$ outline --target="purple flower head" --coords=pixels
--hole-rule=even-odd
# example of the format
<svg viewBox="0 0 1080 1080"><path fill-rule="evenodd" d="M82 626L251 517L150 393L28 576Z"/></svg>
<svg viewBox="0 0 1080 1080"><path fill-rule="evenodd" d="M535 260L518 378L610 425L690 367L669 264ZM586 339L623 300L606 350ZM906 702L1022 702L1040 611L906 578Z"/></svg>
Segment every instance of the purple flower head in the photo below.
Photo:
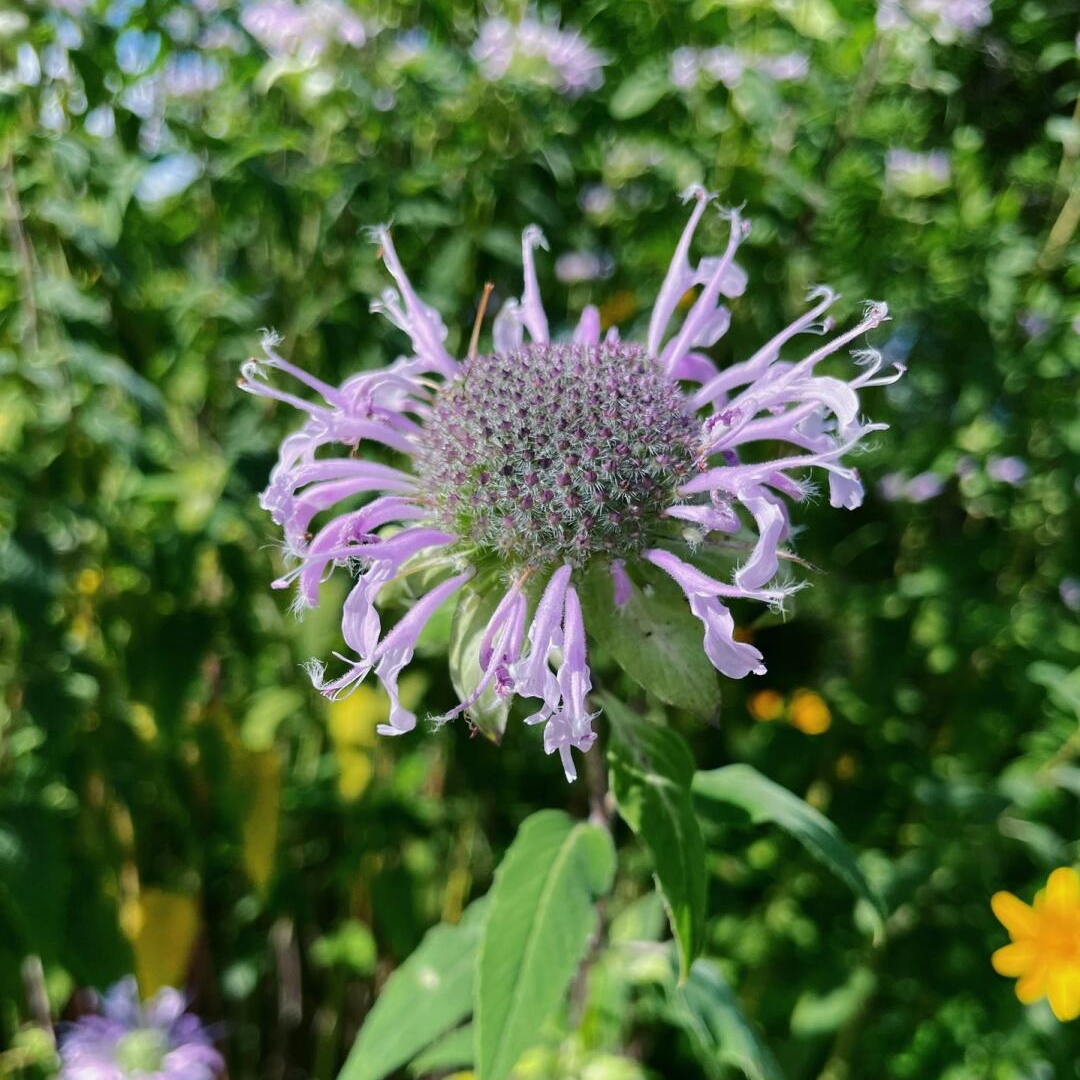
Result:
<svg viewBox="0 0 1080 1080"><path fill-rule="evenodd" d="M935 150L928 153L919 153L901 148L893 148L887 152L885 160L886 187L916 197L934 194L948 185L951 178L951 165L949 156L945 151Z"/></svg>
<svg viewBox="0 0 1080 1080"><path fill-rule="evenodd" d="M1046 334L1052 325L1051 320L1044 314L1029 309L1020 313L1017 318L1017 322L1024 334L1030 339L1035 339Z"/></svg>
<svg viewBox="0 0 1080 1080"><path fill-rule="evenodd" d="M906 484L906 496L909 501L916 503L926 502L940 495L944 489L945 483L941 477L932 472L925 472L916 475Z"/></svg>
<svg viewBox="0 0 1080 1080"><path fill-rule="evenodd" d="M920 28L926 30L938 43L947 45L972 36L992 21L991 0L878 0L877 27L883 31L910 32Z"/></svg>
<svg viewBox="0 0 1080 1080"><path fill-rule="evenodd" d="M375 32L342 0L306 0L296 3L291 0L255 0L244 5L240 20L243 27L272 57L294 59L306 64L317 62L334 44L360 49Z"/></svg>
<svg viewBox="0 0 1080 1080"><path fill-rule="evenodd" d="M63 12L71 16L76 17L80 16L88 6L90 6L93 0L47 0L48 5L55 10Z"/></svg>
<svg viewBox="0 0 1080 1080"><path fill-rule="evenodd" d="M928 501L940 495L945 488L945 481L934 472L924 472L909 478L898 472L891 472L882 477L878 484L878 492L886 501L920 503Z"/></svg>
<svg viewBox="0 0 1080 1080"><path fill-rule="evenodd" d="M180 992L170 988L163 989L147 1002L141 1003L135 979L128 977L111 988L101 999L99 1015L85 1016L71 1026L61 1040L61 1080L213 1080L221 1075L225 1063L198 1018L186 1010L186 1000Z"/></svg>
<svg viewBox="0 0 1080 1080"><path fill-rule="evenodd" d="M837 298L825 287L812 291L807 311L748 356L720 369L708 353L729 328L728 298L743 294L747 277L734 259L750 228L738 211L722 211L729 235L723 254L694 258L691 243L715 196L694 187L685 195L692 208L642 337L625 340L616 326L602 333L599 312L589 305L568 340L553 341L539 288L534 254L547 243L534 225L523 234L524 285L520 297L508 299L493 322L493 349L457 359L446 350L447 331L439 315L415 293L386 227L373 232L393 284L373 306L407 336L412 348L390 366L330 385L285 361L267 334L263 358L245 363L241 388L298 408L306 420L284 443L260 503L282 529L289 568L274 587L294 586L297 611L318 605L322 583L339 567L354 576L341 621L348 653L307 666L317 689L336 699L373 672L391 696L391 714L381 733L412 731L417 718L397 700L397 680L429 618L451 599L468 620L481 600L488 604L466 659L475 676L440 723L516 696L536 700L527 724L543 724L546 752L558 752L569 780L576 775L572 751L586 752L593 742L586 626L578 588L597 569L616 611L626 610L652 575L665 574L677 584L702 628L702 649L718 670L733 679L766 671L760 651L736 638L730 600L751 599L779 606L795 587L779 571L792 536L787 507L814 494L809 471L827 476L830 505L853 509L863 501L863 482L847 458L877 426L861 418L859 391L900 378L873 349L853 353L857 368L846 376L821 373L820 364L888 319L885 304L869 302L856 325L837 333L828 312ZM422 572L425 584L409 611L388 629L378 602L386 585ZM745 555L729 581L716 578L696 567L694 555L718 535ZM274 375L288 375L304 393L278 388Z"/></svg>
<svg viewBox="0 0 1080 1080"><path fill-rule="evenodd" d="M987 459L986 470L987 475L994 481L1015 486L1021 485L1028 475L1028 466L1023 460L1015 456L992 456Z"/></svg>
<svg viewBox="0 0 1080 1080"><path fill-rule="evenodd" d="M753 71L772 81L801 81L809 72L809 59L803 52L766 56L745 52L722 46L705 49L681 47L672 52L670 63L670 80L677 89L689 89L701 82L708 84L721 83L730 90L739 84L747 71Z"/></svg>
<svg viewBox="0 0 1080 1080"><path fill-rule="evenodd" d="M603 83L603 67L607 61L603 54L589 45L579 33L526 15L517 23L500 16L486 19L472 48L472 54L486 80L496 83L509 75L536 84L550 87L567 96L577 96L586 91L598 89Z"/></svg>
<svg viewBox="0 0 1080 1080"><path fill-rule="evenodd" d="M1064 577L1059 584L1059 594L1062 601L1069 610L1075 612L1080 612L1080 579L1073 577Z"/></svg>
<svg viewBox="0 0 1080 1080"><path fill-rule="evenodd" d="M222 66L217 60L194 51L186 51L170 55L166 61L163 75L164 91L169 97L176 98L196 97L210 92L219 86L224 76Z"/></svg>
<svg viewBox="0 0 1080 1080"><path fill-rule="evenodd" d="M565 252L556 259L554 268L556 278L563 283L570 284L591 281L609 276L613 268L610 256L589 251Z"/></svg>

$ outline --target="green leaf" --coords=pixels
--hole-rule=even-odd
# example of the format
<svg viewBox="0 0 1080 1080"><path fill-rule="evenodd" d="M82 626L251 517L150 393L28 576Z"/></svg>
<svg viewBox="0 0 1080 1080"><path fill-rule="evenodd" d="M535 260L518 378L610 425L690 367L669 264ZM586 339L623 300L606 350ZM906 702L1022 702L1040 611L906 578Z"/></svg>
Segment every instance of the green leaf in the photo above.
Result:
<svg viewBox="0 0 1080 1080"><path fill-rule="evenodd" d="M339 966L359 975L369 975L374 971L377 959L377 950L374 938L367 926L357 920L349 919L331 934L324 935L314 941L309 952L313 963L323 967Z"/></svg>
<svg viewBox="0 0 1080 1080"><path fill-rule="evenodd" d="M1046 688L1055 704L1063 710L1076 713L1080 718L1080 668L1069 669L1047 661L1036 661L1028 666L1027 671L1028 678L1033 682Z"/></svg>
<svg viewBox="0 0 1080 1080"><path fill-rule="evenodd" d="M777 1061L744 1013L740 1003L717 966L709 960L698 960L694 964L686 981L682 985L669 987L669 1018L686 1031L709 1075L717 1077L727 1074L719 1066L726 1064L738 1067L749 1080L783 1080L783 1074Z"/></svg>
<svg viewBox="0 0 1080 1080"><path fill-rule="evenodd" d="M610 113L615 119L624 120L641 115L653 108L672 89L666 63L661 65L651 61L639 67L633 74L623 81L613 94L609 104Z"/></svg>
<svg viewBox="0 0 1080 1080"><path fill-rule="evenodd" d="M774 9L791 24L798 33L806 37L824 41L838 37L843 31L843 25L833 5L827 0L775 0Z"/></svg>
<svg viewBox="0 0 1080 1080"><path fill-rule="evenodd" d="M406 1063L431 1043L465 1018L471 1007L476 954L488 901L483 898L469 906L459 925L438 925L427 933L417 949L390 977L365 1021L339 1076L339 1080L378 1080Z"/></svg>
<svg viewBox="0 0 1080 1080"><path fill-rule="evenodd" d="M452 684L460 700L464 701L474 692L482 676L479 661L479 649L488 621L503 596L498 589L482 594L467 588L459 598L453 619L449 652L449 668ZM511 699L498 697L492 682L467 711L468 718L489 738L498 744L505 732Z"/></svg>
<svg viewBox="0 0 1080 1080"><path fill-rule="evenodd" d="M620 608L615 606L613 582L606 569L595 571L586 577L581 591L588 626L593 637L603 645L631 678L662 701L702 717L714 716L720 706L718 675L703 651L703 627L690 611L683 593L665 574L643 566L644 588L634 585L630 599Z"/></svg>
<svg viewBox="0 0 1080 1080"><path fill-rule="evenodd" d="M705 858L704 844L690 791L694 776L694 760L683 739L673 730L649 722L606 693L599 698L610 719L612 736L608 754L612 791L620 814L650 852L658 885L677 944L682 978L701 949L704 932L706 899Z"/></svg>
<svg viewBox="0 0 1080 1080"><path fill-rule="evenodd" d="M747 764L736 764L696 774L693 781L693 791L698 808L708 816L714 815L718 804L734 806L746 812L754 823L772 822L798 840L810 854L838 876L860 898L867 902L872 912L876 931L882 929L886 912L883 901L871 887L858 865L850 848L836 826L818 811L786 789L775 783Z"/></svg>
<svg viewBox="0 0 1080 1080"><path fill-rule="evenodd" d="M265 752L273 747L276 730L280 724L300 711L304 705L304 698L296 691L281 687L270 687L252 695L249 706L240 727L240 738L245 748L252 752Z"/></svg>
<svg viewBox="0 0 1080 1080"><path fill-rule="evenodd" d="M471 1025L465 1025L449 1032L419 1055L410 1063L408 1071L415 1076L422 1076L432 1073L442 1074L448 1071L469 1068L473 1062L474 1031Z"/></svg>
<svg viewBox="0 0 1080 1080"><path fill-rule="evenodd" d="M612 837L603 829L575 820L560 810L539 811L525 821L497 871L479 955L475 1020L476 1080L504 1080L558 1004L578 966L598 921L593 899L610 889L616 865Z"/></svg>

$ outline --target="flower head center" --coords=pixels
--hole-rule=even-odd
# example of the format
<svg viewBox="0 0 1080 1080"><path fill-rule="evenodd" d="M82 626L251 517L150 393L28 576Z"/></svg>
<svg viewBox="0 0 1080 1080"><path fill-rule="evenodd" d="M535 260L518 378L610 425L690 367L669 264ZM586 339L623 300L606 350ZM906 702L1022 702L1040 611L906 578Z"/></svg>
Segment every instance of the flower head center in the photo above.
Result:
<svg viewBox="0 0 1080 1080"><path fill-rule="evenodd" d="M475 356L464 363L460 374L440 389L427 422L416 462L424 497L440 527L457 535L463 543L519 566L545 566L566 560L579 565L595 554L625 556L644 547L679 485L689 475L698 427L676 383L664 375L639 346L615 343L599 345L533 344L507 355Z"/></svg>
<svg viewBox="0 0 1080 1080"><path fill-rule="evenodd" d="M157 1029L149 1028L130 1031L121 1036L116 1044L115 1057L117 1064L127 1073L134 1076L159 1072L168 1048L168 1041L165 1033Z"/></svg>
<svg viewBox="0 0 1080 1080"><path fill-rule="evenodd" d="M1062 963L1080 963L1080 907L1068 910L1043 911L1039 924L1036 939L1040 953L1046 957Z"/></svg>

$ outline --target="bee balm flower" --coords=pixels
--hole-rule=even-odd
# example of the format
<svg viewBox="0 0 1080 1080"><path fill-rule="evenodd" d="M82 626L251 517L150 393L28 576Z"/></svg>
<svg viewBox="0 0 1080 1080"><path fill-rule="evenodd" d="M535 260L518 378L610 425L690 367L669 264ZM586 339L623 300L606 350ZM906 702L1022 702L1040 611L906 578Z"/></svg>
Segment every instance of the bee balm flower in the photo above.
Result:
<svg viewBox="0 0 1080 1080"><path fill-rule="evenodd" d="M1039 891L1030 906L1009 892L997 892L992 899L993 912L1010 934L1011 943L993 953L992 962L997 973L1017 978L1016 993L1021 1003L1030 1004L1046 996L1055 1016L1062 1021L1076 1019L1080 1014L1080 875L1071 868L1059 868L1052 872L1045 888Z"/></svg>
<svg viewBox="0 0 1080 1080"><path fill-rule="evenodd" d="M509 75L539 85L548 86L567 96L575 97L588 90L595 90L602 85L605 56L590 46L578 32L547 23L527 14L516 23L498 15L485 20L471 51L484 79L496 83Z"/></svg>
<svg viewBox="0 0 1080 1080"><path fill-rule="evenodd" d="M101 1014L84 1017L71 1026L61 1041L61 1080L213 1080L223 1072L224 1062L198 1018L187 1012L184 996L174 989L165 988L149 1001L141 1004L134 978L128 978L117 984L105 994L101 1004Z"/></svg>
<svg viewBox="0 0 1080 1080"><path fill-rule="evenodd" d="M811 309L747 358L721 371L704 352L726 332L730 315L721 298L742 294L746 280L734 258L749 229L738 212L726 212L731 232L723 255L691 261L691 242L713 196L696 187L686 194L694 206L656 300L644 341L623 340L615 327L602 336L598 311L588 306L569 341L552 341L533 259L545 240L535 226L523 234L524 289L521 298L507 301L494 323L492 353L455 360L445 349L446 328L411 286L386 228L374 232L395 285L374 305L410 338L413 352L380 372L358 374L334 388L280 358L273 336L264 341L265 358L245 364L242 388L295 406L308 415L302 427L285 440L261 504L284 529L286 552L296 564L275 585L296 584L298 610L317 605L321 583L335 567L352 567L357 577L343 609L344 669L330 676L321 660L309 664L314 684L335 699L375 672L392 700L384 735L411 731L417 720L398 700L397 681L428 618L453 595L498 596L471 656L476 684L441 722L470 711L485 694L507 702L513 694L540 702L526 723L544 724L545 750L559 753L568 779L576 777L571 751L592 745L586 630L577 589L585 573L597 567L610 575L612 604L623 607L647 573L663 572L676 582L703 630L702 648L717 670L734 679L766 671L760 651L736 638L727 601L744 597L779 605L791 588L774 582L790 526L785 499L800 501L813 491L803 474L814 467L828 475L831 505L854 509L864 497L858 473L842 460L876 426L860 420L858 390L899 377L881 374L876 352L856 353L861 369L849 380L817 373L819 363L887 318L886 305L871 302L857 325L834 336L826 313L837 298L826 288L813 291ZM750 528L746 559L728 582L709 576L687 554L714 535L735 533ZM390 582L423 570L429 590L385 633L376 600ZM322 398L316 403L274 387L266 377L274 370L290 375ZM827 339L795 360L781 359L781 350L803 333ZM671 327L684 295L700 290L679 325ZM339 503L371 498L358 508L334 512ZM759 450L780 444L788 449L764 458ZM320 513L332 515L314 530L311 524Z"/></svg>

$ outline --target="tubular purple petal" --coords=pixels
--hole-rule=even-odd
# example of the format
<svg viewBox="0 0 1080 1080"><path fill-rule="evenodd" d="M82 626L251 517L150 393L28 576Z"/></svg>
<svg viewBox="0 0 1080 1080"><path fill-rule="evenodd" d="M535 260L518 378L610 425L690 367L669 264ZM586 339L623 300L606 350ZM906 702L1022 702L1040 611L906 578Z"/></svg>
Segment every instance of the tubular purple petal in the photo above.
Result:
<svg viewBox="0 0 1080 1080"><path fill-rule="evenodd" d="M530 225L524 231L522 237L522 252L524 272L524 288L521 304L522 320L534 343L545 343L549 340L548 323L541 299L535 264L534 251L538 246L548 251L548 244L541 230L535 225Z"/></svg>
<svg viewBox="0 0 1080 1080"><path fill-rule="evenodd" d="M600 340L601 326L599 311L594 305L587 305L583 310L573 336L573 343L594 346L598 345Z"/></svg>
<svg viewBox="0 0 1080 1080"><path fill-rule="evenodd" d="M695 200L695 205L674 252L668 271L655 300L647 335L646 348L650 356L658 357L670 321L681 299L693 284L694 272L689 259L690 247L695 233L708 205L717 196L698 185L686 189L682 197L684 202Z"/></svg>
<svg viewBox="0 0 1080 1080"><path fill-rule="evenodd" d="M571 576L571 566L563 565L552 574L539 602L528 632L529 651L511 670L515 683L515 692L521 696L542 698L547 709L554 709L558 699L558 685L548 663L551 651L561 644L561 621L567 587Z"/></svg>
<svg viewBox="0 0 1080 1080"><path fill-rule="evenodd" d="M419 357L430 363L432 368L449 377L455 373L457 365L443 346L448 332L435 309L424 303L416 293L399 260L388 227L377 227L373 232L373 236L382 249L383 261L397 285L404 308L398 324L409 336Z"/></svg>

